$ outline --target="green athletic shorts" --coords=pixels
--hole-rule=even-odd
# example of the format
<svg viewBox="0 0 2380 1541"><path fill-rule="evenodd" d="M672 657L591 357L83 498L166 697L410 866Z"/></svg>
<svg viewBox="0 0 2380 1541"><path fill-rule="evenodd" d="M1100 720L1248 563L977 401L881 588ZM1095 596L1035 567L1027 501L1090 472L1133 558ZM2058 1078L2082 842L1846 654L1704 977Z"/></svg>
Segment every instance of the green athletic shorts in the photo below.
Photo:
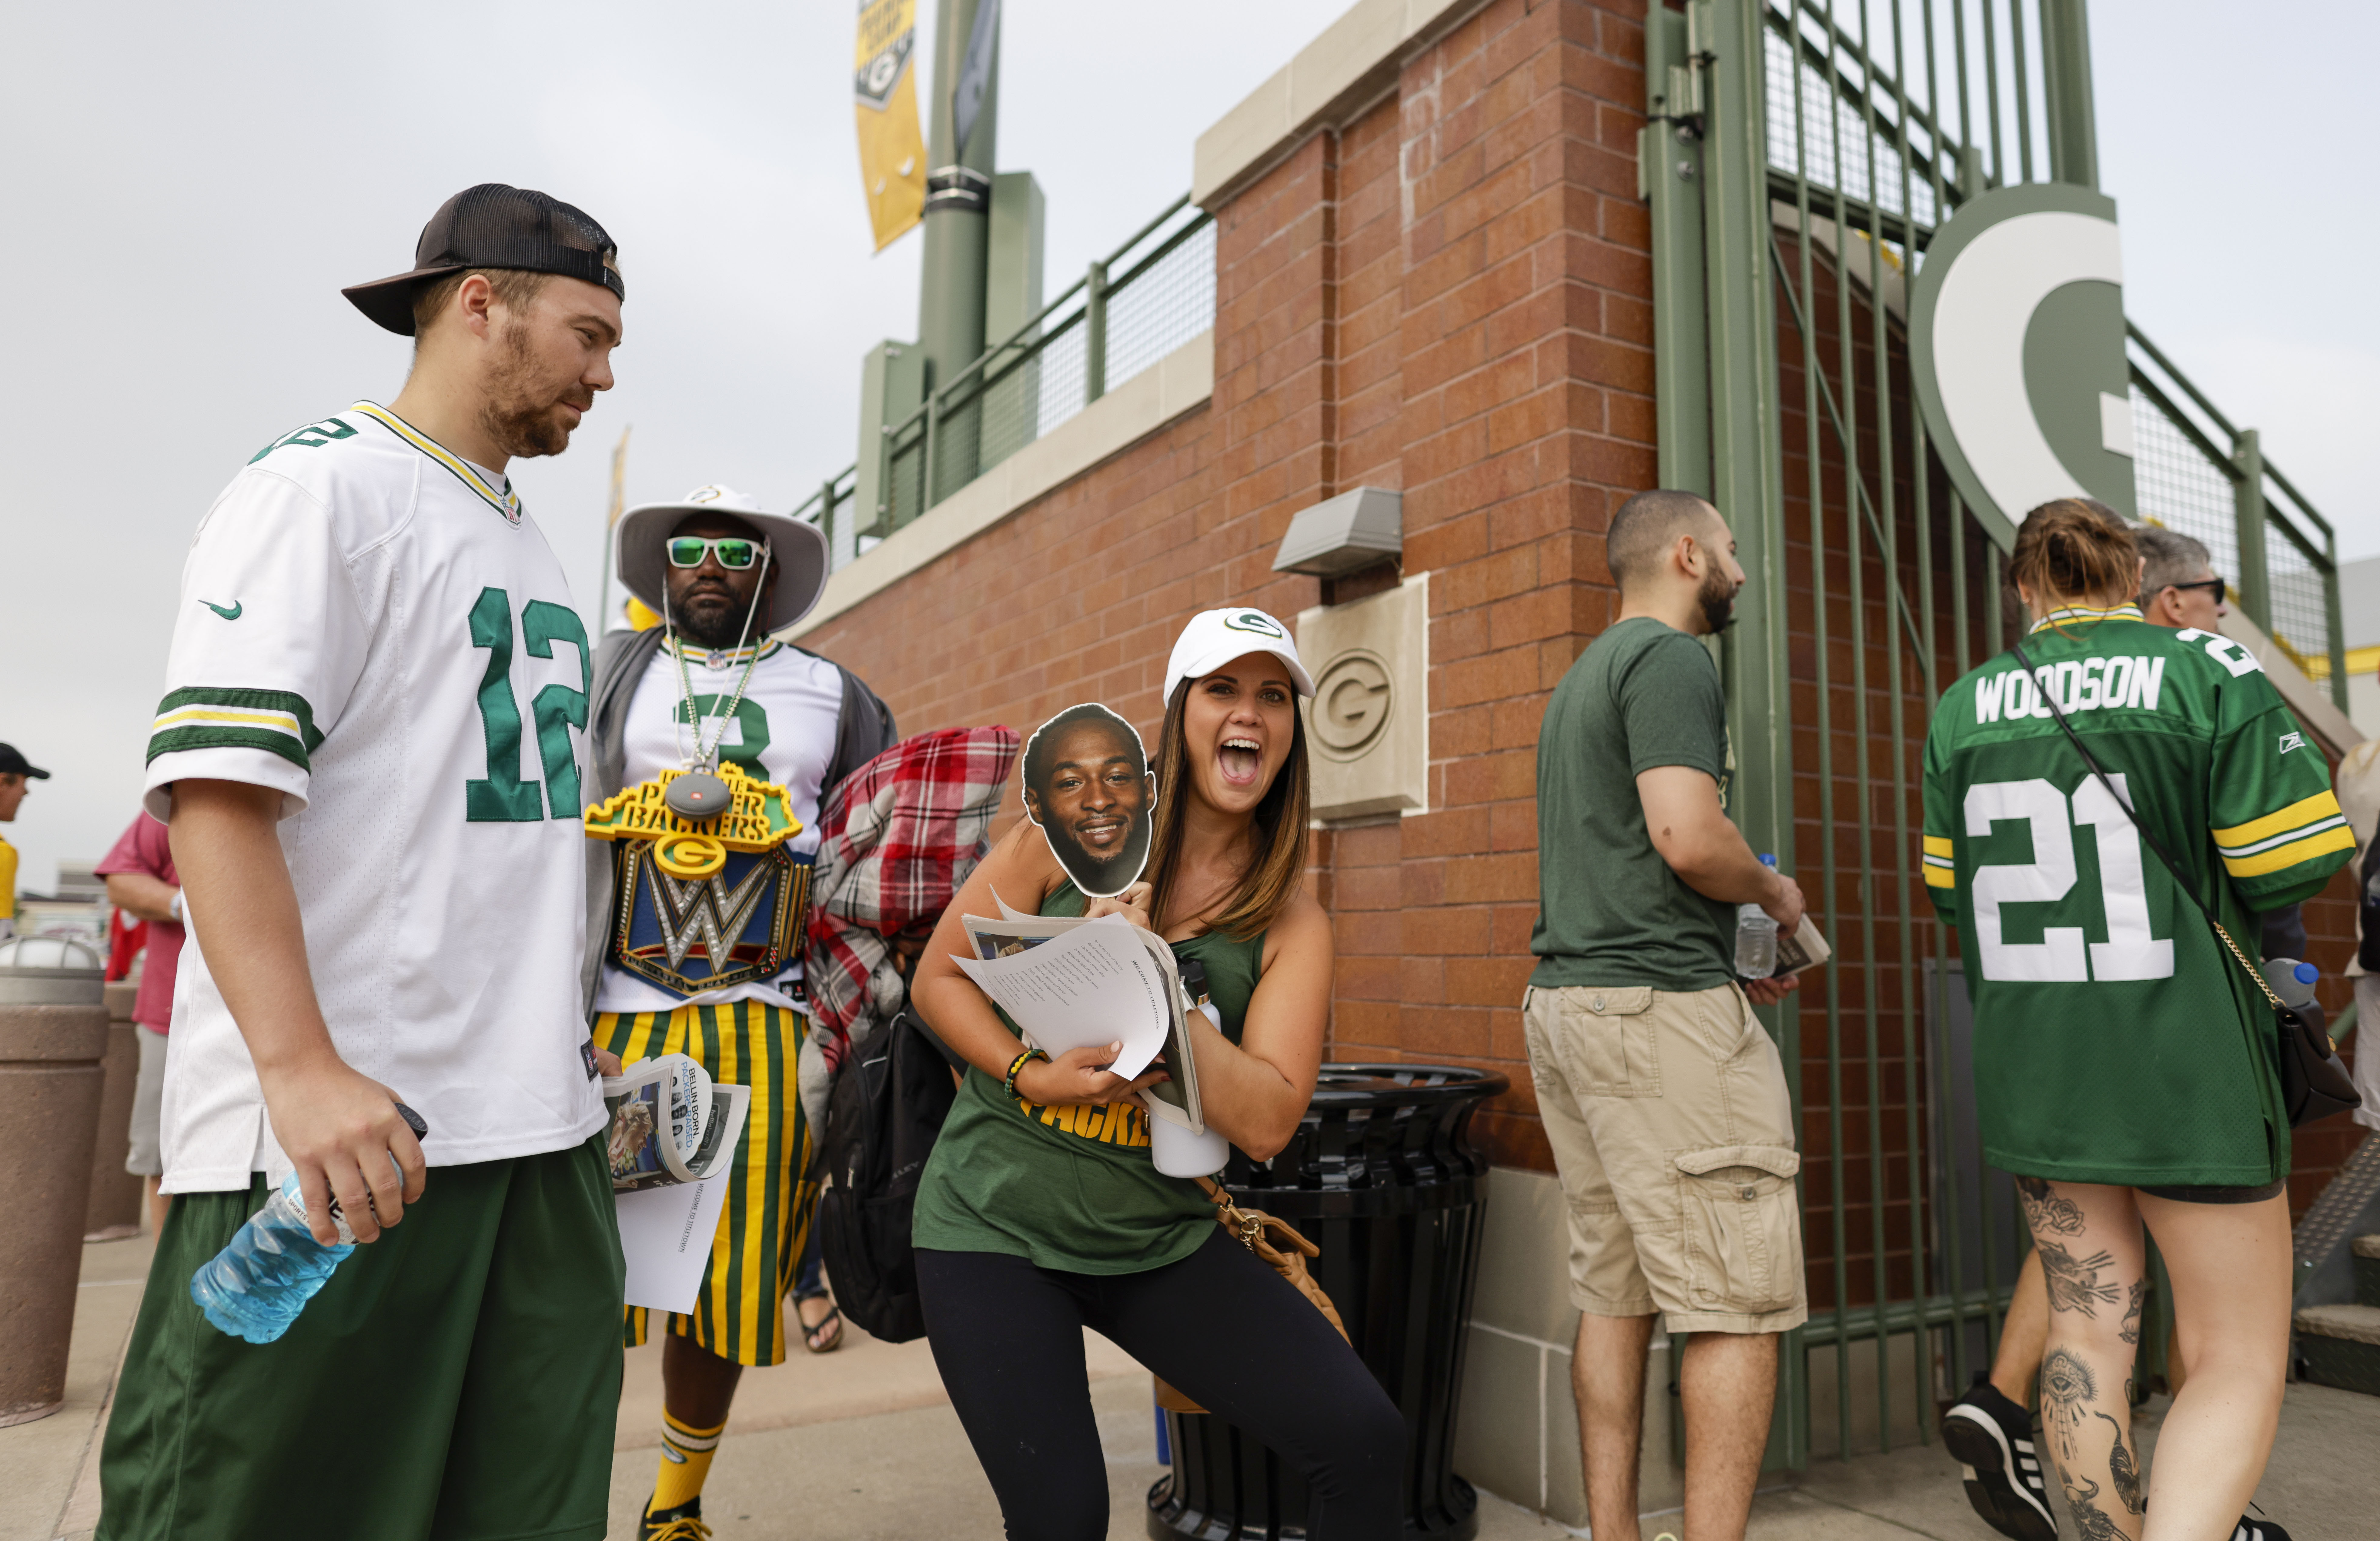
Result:
<svg viewBox="0 0 2380 1541"><path fill-rule="evenodd" d="M102 1541L249 1541L266 1536L338 1536L352 1541L471 1541L604 1536L623 1362L619 1333L624 1269L601 1135L577 1147L538 1156L431 1169L423 1198L375 1243L352 1252L280 1341L253 1346L207 1324L188 1294L191 1274L224 1247L268 1195L261 1173L248 1191L178 1195L162 1233L107 1426L102 1458Z"/></svg>

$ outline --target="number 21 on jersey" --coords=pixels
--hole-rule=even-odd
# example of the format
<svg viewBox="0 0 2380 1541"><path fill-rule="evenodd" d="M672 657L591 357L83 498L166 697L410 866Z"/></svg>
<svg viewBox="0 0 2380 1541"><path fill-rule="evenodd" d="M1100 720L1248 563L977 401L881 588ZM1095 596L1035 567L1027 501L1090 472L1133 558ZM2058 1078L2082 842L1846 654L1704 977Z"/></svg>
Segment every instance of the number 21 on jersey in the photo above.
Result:
<svg viewBox="0 0 2380 1541"><path fill-rule="evenodd" d="M1988 838L1996 822L2026 822L2031 830L2034 859L2031 863L1979 866L1973 875L1970 892L1983 977L1992 980L2034 982L2133 981L2171 977L2175 972L2174 943L2153 938L2140 836L2130 817L2095 777L2086 779L2070 798L2046 779L1976 783L1968 789L1963 808L1967 835ZM2074 839L2078 827L2093 831L2107 940L2088 942L2082 927L2045 927L2038 943L2003 940L2002 904L2055 903L2066 897L2079 880ZM2124 775L2111 778L2130 800Z"/></svg>

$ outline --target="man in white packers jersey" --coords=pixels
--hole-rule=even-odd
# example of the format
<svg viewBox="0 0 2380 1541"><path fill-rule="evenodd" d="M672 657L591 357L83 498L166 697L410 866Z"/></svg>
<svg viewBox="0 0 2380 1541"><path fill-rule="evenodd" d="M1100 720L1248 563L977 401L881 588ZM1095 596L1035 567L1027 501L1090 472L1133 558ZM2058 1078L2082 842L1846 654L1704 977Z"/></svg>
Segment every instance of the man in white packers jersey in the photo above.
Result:
<svg viewBox="0 0 2380 1541"><path fill-rule="evenodd" d="M609 236L582 212L542 194L489 183L456 195L423 228L412 270L345 293L374 322L416 340L413 370L390 406L360 402L274 440L253 456L200 520L183 576L164 696L148 751L147 807L168 824L195 947L180 975L163 1106L164 1191L174 1194L104 1439L101 1534L112 1541L320 1534L361 1537L601 1537L621 1366L615 1334L623 1284L593 1057L579 1008L581 742L592 660L562 567L505 479L512 457L558 454L611 375L624 293ZM339 1215L359 1244L274 1341L231 1337L193 1304L190 1279L293 1174L317 1242L337 1243Z"/></svg>
<svg viewBox="0 0 2380 1541"><path fill-rule="evenodd" d="M677 502L633 508L615 527L616 567L629 591L664 619L657 629L612 632L600 649L590 714L590 803L668 771L708 771L726 764L784 791L802 829L771 852L733 852L709 875L674 876L652 841L589 844L586 997L597 1042L626 1062L683 1051L720 1080L752 1087L748 1122L694 1309L666 1316L662 1460L638 1530L640 1541L700 1541L700 1498L743 1366L781 1364L787 1353L782 1299L794 1283L813 1209L805 1178L812 1135L803 1109L803 934L819 807L826 792L893 741L893 719L880 698L840 665L771 637L812 609L828 576L828 548L819 530L725 487L704 486ZM636 1307L627 1311L626 1341L641 1344L655 1323Z"/></svg>

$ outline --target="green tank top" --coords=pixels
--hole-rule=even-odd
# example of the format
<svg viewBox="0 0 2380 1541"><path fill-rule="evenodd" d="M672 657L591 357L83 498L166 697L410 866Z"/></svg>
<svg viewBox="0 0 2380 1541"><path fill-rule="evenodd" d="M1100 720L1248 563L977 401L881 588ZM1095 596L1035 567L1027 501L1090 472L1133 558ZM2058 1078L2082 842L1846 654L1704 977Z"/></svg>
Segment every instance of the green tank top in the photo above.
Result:
<svg viewBox="0 0 2380 1541"><path fill-rule="evenodd" d="M994 1252L1024 1256L1041 1268L1091 1276L1146 1271L1187 1257L1215 1226L1213 1207L1190 1181L1160 1175L1152 1165L1148 1116L1135 1101L1101 1107L1034 1105L1004 1095L999 1081L970 1066L927 1164L914 1204L913 1244L933 1250ZM1261 968L1263 935L1241 942L1212 931L1171 945L1177 959L1201 961L1225 1036L1236 1045ZM1040 915L1078 917L1087 906L1080 892L1066 882L1044 899Z"/></svg>

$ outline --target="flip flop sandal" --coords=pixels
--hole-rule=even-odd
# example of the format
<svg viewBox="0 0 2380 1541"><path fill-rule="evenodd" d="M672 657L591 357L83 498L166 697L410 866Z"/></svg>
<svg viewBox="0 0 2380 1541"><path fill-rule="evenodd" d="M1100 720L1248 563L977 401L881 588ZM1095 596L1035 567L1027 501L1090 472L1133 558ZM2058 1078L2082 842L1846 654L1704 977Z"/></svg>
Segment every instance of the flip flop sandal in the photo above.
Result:
<svg viewBox="0 0 2380 1541"><path fill-rule="evenodd" d="M813 1326L807 1326L803 1328L805 1347L810 1353L824 1353L833 1352L841 1346L844 1334L840 1308L831 1302L829 1313ZM820 1335L831 1330L831 1335L820 1341ZM796 1321L800 1320L797 1302Z"/></svg>

